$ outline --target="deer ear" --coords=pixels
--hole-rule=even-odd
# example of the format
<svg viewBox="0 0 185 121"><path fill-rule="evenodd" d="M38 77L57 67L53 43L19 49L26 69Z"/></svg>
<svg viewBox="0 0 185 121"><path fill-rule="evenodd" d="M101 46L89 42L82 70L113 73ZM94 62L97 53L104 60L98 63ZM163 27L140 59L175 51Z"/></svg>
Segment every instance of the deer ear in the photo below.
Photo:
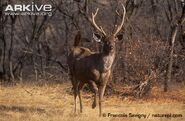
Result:
<svg viewBox="0 0 185 121"><path fill-rule="evenodd" d="M101 42L101 37L102 39L101 35L100 35L97 33L93 33L93 39L97 42Z"/></svg>
<svg viewBox="0 0 185 121"><path fill-rule="evenodd" d="M123 34L119 34L121 35L117 35L117 39L120 40L124 39L123 38Z"/></svg>

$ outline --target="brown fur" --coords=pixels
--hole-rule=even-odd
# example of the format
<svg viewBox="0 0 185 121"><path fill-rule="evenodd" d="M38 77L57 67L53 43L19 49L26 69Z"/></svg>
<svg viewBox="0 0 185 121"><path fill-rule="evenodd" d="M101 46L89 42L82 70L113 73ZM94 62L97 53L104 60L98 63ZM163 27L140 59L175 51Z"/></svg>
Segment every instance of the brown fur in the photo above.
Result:
<svg viewBox="0 0 185 121"><path fill-rule="evenodd" d="M80 110L82 113L82 106L80 90L82 89L83 85L87 83L88 84L90 85L91 89L94 93L94 101L92 107L95 108L96 106L96 96L98 92L99 94L100 115L101 113L101 102L103 99L105 88L111 72L111 67L113 63L115 56L115 39L117 39L114 36L106 37L104 41L103 52L97 53L91 51L87 48L76 46L71 49L71 52L68 57L68 63L71 76L71 79L74 91L75 105L75 112L76 110L76 98L78 94L80 101Z"/></svg>

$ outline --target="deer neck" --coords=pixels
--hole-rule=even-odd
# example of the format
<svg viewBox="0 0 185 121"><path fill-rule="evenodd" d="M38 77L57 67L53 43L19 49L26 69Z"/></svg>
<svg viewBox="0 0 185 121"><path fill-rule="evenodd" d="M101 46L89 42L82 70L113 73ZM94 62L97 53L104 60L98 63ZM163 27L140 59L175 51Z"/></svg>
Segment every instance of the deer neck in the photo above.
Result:
<svg viewBox="0 0 185 121"><path fill-rule="evenodd" d="M111 68L115 58L115 52L110 53L106 54L108 53L101 53L100 59L101 61L101 65L100 65L102 72L106 72L110 70L111 70Z"/></svg>

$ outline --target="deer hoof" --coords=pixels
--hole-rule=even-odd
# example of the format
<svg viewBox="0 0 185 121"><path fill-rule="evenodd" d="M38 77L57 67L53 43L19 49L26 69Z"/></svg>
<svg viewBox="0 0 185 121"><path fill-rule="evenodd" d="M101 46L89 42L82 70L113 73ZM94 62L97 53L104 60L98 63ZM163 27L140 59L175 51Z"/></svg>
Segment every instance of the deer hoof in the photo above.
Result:
<svg viewBox="0 0 185 121"><path fill-rule="evenodd" d="M96 106L96 102L94 101L92 105L93 110Z"/></svg>

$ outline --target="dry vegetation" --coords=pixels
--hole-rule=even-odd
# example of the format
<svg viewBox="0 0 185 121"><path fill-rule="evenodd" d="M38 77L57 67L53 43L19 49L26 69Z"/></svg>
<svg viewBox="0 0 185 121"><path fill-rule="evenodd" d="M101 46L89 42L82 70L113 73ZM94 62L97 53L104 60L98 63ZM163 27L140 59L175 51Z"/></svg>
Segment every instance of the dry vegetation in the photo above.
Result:
<svg viewBox="0 0 185 121"><path fill-rule="evenodd" d="M74 104L73 97L71 94L71 84L67 83L61 84L18 84L15 86L5 86L1 85L0 90L0 121L61 121L71 121L75 120L75 121L100 120L104 121L111 120L109 121L124 120L138 120L143 121L147 119L140 118L142 119L134 118L115 118L111 117L107 118L104 117L100 118L98 116L98 108L94 109L91 109L92 97L90 93L83 92L84 113L80 114L79 112L76 116L74 113ZM142 113L147 114L152 113L150 114L160 113L164 114L169 113L182 114L184 118L172 118L172 120L181 121L185 120L185 93L184 95L185 89L181 86L178 87L180 88L164 93L162 89L157 88L153 88L150 96L139 99L129 96L129 97L114 95L105 97L104 105L104 113L115 113L117 114L122 113ZM159 120L159 118L153 118L151 117L147 120ZM160 118L160 121L164 121L168 118Z"/></svg>

